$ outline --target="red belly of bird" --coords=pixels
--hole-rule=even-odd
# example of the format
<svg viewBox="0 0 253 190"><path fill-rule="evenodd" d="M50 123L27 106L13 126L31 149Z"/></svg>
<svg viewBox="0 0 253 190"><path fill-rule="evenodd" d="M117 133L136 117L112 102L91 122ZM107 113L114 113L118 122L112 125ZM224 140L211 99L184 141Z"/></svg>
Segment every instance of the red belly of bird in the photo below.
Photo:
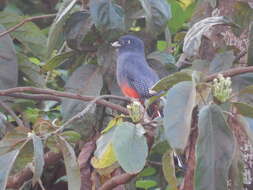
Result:
<svg viewBox="0 0 253 190"><path fill-rule="evenodd" d="M132 88L127 85L122 85L121 87L122 93L126 96L134 98L140 98L140 96L136 90Z"/></svg>

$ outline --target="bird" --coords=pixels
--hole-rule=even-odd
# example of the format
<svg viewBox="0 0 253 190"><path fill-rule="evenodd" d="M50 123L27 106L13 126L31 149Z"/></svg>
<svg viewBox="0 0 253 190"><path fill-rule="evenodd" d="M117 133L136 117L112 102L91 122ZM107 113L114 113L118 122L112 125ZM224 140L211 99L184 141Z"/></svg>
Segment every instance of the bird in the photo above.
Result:
<svg viewBox="0 0 253 190"><path fill-rule="evenodd" d="M117 63L116 74L117 82L123 94L128 97L143 100L147 99L154 95L154 92L151 91L151 87L160 79L157 74L148 64L145 56L145 52L144 43L141 39L136 36L132 35L124 35L112 44L113 47L117 48Z"/></svg>
<svg viewBox="0 0 253 190"><path fill-rule="evenodd" d="M159 95L161 92L155 92L151 90L154 84L159 81L158 74L149 66L145 56L145 51L144 43L141 39L136 36L132 35L125 35L120 37L118 41L113 42L111 45L117 49L117 63L116 74L117 82L123 94L128 97L140 99L142 101L151 97L155 95ZM158 102L156 101L150 105L151 114L148 114L153 118L157 116L162 116L157 106ZM179 156L175 153L174 157L176 162L180 168L184 168L184 165Z"/></svg>

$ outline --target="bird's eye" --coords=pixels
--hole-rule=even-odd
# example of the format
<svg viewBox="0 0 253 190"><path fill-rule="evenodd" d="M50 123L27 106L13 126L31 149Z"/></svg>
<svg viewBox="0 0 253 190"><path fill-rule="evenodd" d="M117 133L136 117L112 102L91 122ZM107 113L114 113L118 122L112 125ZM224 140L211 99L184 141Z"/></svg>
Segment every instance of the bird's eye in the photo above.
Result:
<svg viewBox="0 0 253 190"><path fill-rule="evenodd" d="M128 40L127 43L130 44L131 42L131 40Z"/></svg>

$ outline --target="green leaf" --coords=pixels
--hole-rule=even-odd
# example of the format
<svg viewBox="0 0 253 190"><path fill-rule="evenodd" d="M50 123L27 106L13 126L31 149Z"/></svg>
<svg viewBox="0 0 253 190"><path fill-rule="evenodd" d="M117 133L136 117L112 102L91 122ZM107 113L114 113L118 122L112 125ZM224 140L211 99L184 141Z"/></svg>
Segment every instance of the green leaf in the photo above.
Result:
<svg viewBox="0 0 253 190"><path fill-rule="evenodd" d="M162 167L164 176L166 180L170 186L170 190L178 190L177 185L178 184L177 179L175 175L175 167L174 163L173 150L171 149L165 153L162 158Z"/></svg>
<svg viewBox="0 0 253 190"><path fill-rule="evenodd" d="M74 150L71 146L63 137L59 136L58 139L58 141L61 146L61 150L63 155L66 171L68 182L68 189L75 190L80 190L81 186L81 178L79 166L77 162L77 159Z"/></svg>
<svg viewBox="0 0 253 190"><path fill-rule="evenodd" d="M216 189L223 190L227 190L228 172L232 162L235 151L235 140L233 136L232 132L228 126L223 114L221 108L214 104L205 106L200 110L198 123L199 133L196 148L196 159L195 190L212 190Z"/></svg>
<svg viewBox="0 0 253 190"><path fill-rule="evenodd" d="M65 140L66 140L70 143L75 143L81 139L81 135L78 133L74 131L72 131L68 130L70 131L65 131L61 133L61 136L65 138Z"/></svg>
<svg viewBox="0 0 253 190"><path fill-rule="evenodd" d="M18 157L16 159L15 163L13 167L13 172L15 173L25 168L28 164L32 162L34 157L34 151L33 144L31 140L32 139L28 137L25 142L21 143L20 144L17 148L21 150L20 151Z"/></svg>
<svg viewBox="0 0 253 190"><path fill-rule="evenodd" d="M170 28L171 33L175 33L182 27L186 20L186 17L183 9L180 5L180 2L178 1L172 0L168 0L168 2L169 2L171 6L172 17L169 21L168 24L169 30Z"/></svg>
<svg viewBox="0 0 253 190"><path fill-rule="evenodd" d="M168 47L168 43L165 41L158 40L157 43L157 50L160 51L165 51Z"/></svg>
<svg viewBox="0 0 253 190"><path fill-rule="evenodd" d="M195 105L196 99L196 90L195 86L192 82L188 81L184 81L177 84L170 89L166 97L167 100L164 109L164 122L165 136L167 141L169 142L170 146L176 149L183 149L187 146L188 138L190 133L192 112Z"/></svg>
<svg viewBox="0 0 253 190"><path fill-rule="evenodd" d="M139 188L147 190L150 188L155 187L157 186L157 182L153 180L137 180L136 183L136 187Z"/></svg>
<svg viewBox="0 0 253 190"><path fill-rule="evenodd" d="M236 106L237 112L246 117L250 117L253 118L253 106L251 106L248 104L241 102L233 102L232 104L235 108Z"/></svg>
<svg viewBox="0 0 253 190"><path fill-rule="evenodd" d="M43 74L41 74L41 70L39 65L33 64L35 63L30 62L29 58L24 54L18 53L18 58L20 71L29 79L30 79L29 82L31 82L35 87L44 88L46 87L46 82L44 78Z"/></svg>
<svg viewBox="0 0 253 190"><path fill-rule="evenodd" d="M22 44L22 49L20 50L24 53L30 52L35 56L41 58L39 59L44 59L46 51L46 45L45 47L46 41L46 37L37 25L31 22L28 22L11 33L11 36L16 39ZM6 27L7 28L9 28L17 24L25 19L26 17L18 15L13 13L5 12L1 12L0 15L0 23Z"/></svg>
<svg viewBox="0 0 253 190"><path fill-rule="evenodd" d="M70 58L75 55L75 52L73 51L68 51L70 52L65 52L61 54L59 54L53 57L45 63L46 64L42 66L42 71L44 72L51 71L58 67L63 63L64 63L64 61Z"/></svg>
<svg viewBox="0 0 253 190"><path fill-rule="evenodd" d="M87 46L91 45L90 46L93 44L87 44L88 40L85 40L85 38L90 30L93 24L89 13L86 11L80 11L73 13L68 19L64 28L64 37L67 42L68 46L72 49L78 50L81 51L85 51L87 47ZM94 31L91 31L93 35L94 35Z"/></svg>
<svg viewBox="0 0 253 190"><path fill-rule="evenodd" d="M244 29L247 28L248 28L253 19L253 11L252 6L250 6L248 2L244 2L236 1L238 2L234 2L233 8L233 12L231 12L231 16L233 20L239 27L235 28L233 28L235 34L239 35L246 30Z"/></svg>
<svg viewBox="0 0 253 190"><path fill-rule="evenodd" d="M175 64L176 63L175 58L174 56L169 53L165 52L161 52L158 51L150 53L147 57L149 59L153 59L159 62L169 68L172 69L176 70L177 68Z"/></svg>
<svg viewBox="0 0 253 190"><path fill-rule="evenodd" d="M253 85L250 85L246 87L240 91L239 95L244 94L253 94Z"/></svg>
<svg viewBox="0 0 253 190"><path fill-rule="evenodd" d="M47 43L48 51L47 49L47 54L49 58L52 54L54 50L60 48L63 42L63 31L65 23L71 13L72 8L73 8L77 1L78 0L64 0L64 1L61 7L58 12L56 17L50 29L49 35Z"/></svg>
<svg viewBox="0 0 253 190"><path fill-rule="evenodd" d="M33 160L34 164L34 172L32 182L34 186L40 179L43 171L43 170L45 162L44 161L44 150L43 144L41 138L37 136L34 134L32 134L33 144L34 152L34 156Z"/></svg>
<svg viewBox="0 0 253 190"><path fill-rule="evenodd" d="M146 139L143 133L144 130L142 126L137 126L133 124L128 122L125 122L120 124L116 127L115 132L113 136L112 143L114 151L115 151L116 157L121 167L128 173L138 173L144 168L148 154L148 147Z"/></svg>
<svg viewBox="0 0 253 190"><path fill-rule="evenodd" d="M108 131L100 136L98 140L96 142L96 149L94 153L94 157L91 159L91 163L94 168L102 170L106 173L106 169L107 169L111 167L115 168L113 166L117 160L116 159L113 147L112 146L112 141L113 135L115 132L116 127L113 127ZM108 172L111 173L112 171Z"/></svg>
<svg viewBox="0 0 253 190"><path fill-rule="evenodd" d="M0 171L0 190L5 190L9 174L17 156L19 154L19 150L14 150L12 151L0 156L0 166L1 164Z"/></svg>
<svg viewBox="0 0 253 190"><path fill-rule="evenodd" d="M113 30L114 32L118 31L122 31L125 29L124 20L124 16L123 9L118 5L109 0L97 0L95 1L91 1L90 4L90 12L93 23L95 23L95 26L102 32L111 31Z"/></svg>
<svg viewBox="0 0 253 190"><path fill-rule="evenodd" d="M0 89L5 89L15 87L17 86L18 76L18 69L16 53L13 45L12 40L8 34L6 35L1 37L0 40ZM5 31L4 27L1 24L0 27L0 33ZM1 96L1 100L7 99L2 97Z"/></svg>
<svg viewBox="0 0 253 190"><path fill-rule="evenodd" d="M183 72L179 72L175 73L163 78L156 83L152 88L152 90L156 91L158 92L163 90L164 91L168 90L169 89L176 84L183 81L191 81L192 79L191 75L187 74L189 73Z"/></svg>
<svg viewBox="0 0 253 190"><path fill-rule="evenodd" d="M16 128L8 132L7 133L4 137L0 142L0 155L4 154L11 150L15 149L21 146L27 139L27 133L31 131L30 130L24 127L16 127Z"/></svg>
<svg viewBox="0 0 253 190"><path fill-rule="evenodd" d="M253 22L251 22L249 31L249 35L248 39L249 39L248 45L247 56L247 65L252 66L253 66Z"/></svg>
<svg viewBox="0 0 253 190"><path fill-rule="evenodd" d="M149 32L156 33L160 33L165 27L168 21L171 17L171 10L170 6L167 2L166 0L139 0L146 14L147 29Z"/></svg>
<svg viewBox="0 0 253 190"><path fill-rule="evenodd" d="M151 176L156 174L156 169L152 167L146 167L148 168L144 168L138 175L138 177L144 177Z"/></svg>
<svg viewBox="0 0 253 190"><path fill-rule="evenodd" d="M187 33L184 40L183 48L183 52L190 56L198 55L199 49L199 48L201 44L202 35L209 30L212 26L216 25L225 24L232 24L232 22L226 18L222 16L217 16L215 17L209 17L202 20L194 24L191 28Z"/></svg>
<svg viewBox="0 0 253 190"><path fill-rule="evenodd" d="M230 69L232 67L234 59L235 59L235 57L233 53L233 51L227 51L223 53L217 54L211 62L209 66L209 74L217 73L223 71Z"/></svg>

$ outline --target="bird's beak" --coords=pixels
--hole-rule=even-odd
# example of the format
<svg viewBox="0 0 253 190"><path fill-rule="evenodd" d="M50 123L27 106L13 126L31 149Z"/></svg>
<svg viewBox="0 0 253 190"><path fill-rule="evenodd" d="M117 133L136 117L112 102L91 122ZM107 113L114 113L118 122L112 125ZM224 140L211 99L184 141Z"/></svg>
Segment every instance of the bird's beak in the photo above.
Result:
<svg viewBox="0 0 253 190"><path fill-rule="evenodd" d="M113 47L121 47L121 43L120 45L119 41L116 41L111 44Z"/></svg>

